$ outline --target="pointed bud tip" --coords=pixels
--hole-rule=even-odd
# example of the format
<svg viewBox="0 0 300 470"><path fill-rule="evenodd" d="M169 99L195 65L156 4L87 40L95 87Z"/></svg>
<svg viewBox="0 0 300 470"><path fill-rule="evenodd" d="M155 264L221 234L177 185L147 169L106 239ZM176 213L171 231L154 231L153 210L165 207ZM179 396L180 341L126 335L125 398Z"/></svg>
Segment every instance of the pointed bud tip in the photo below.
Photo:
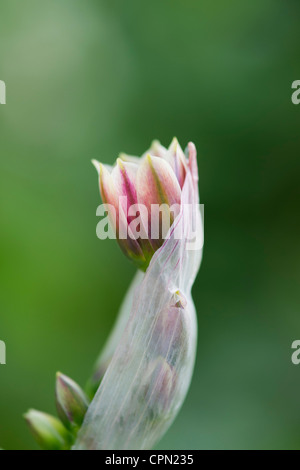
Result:
<svg viewBox="0 0 300 470"><path fill-rule="evenodd" d="M170 148L174 148L176 150L177 147L179 143L177 137L173 137L172 142L171 140Z"/></svg>
<svg viewBox="0 0 300 470"><path fill-rule="evenodd" d="M194 143L190 141L188 144L188 148L190 155L192 152L193 156L196 152L196 148Z"/></svg>
<svg viewBox="0 0 300 470"><path fill-rule="evenodd" d="M30 420L30 418L31 414L36 410L30 409L25 413L24 412L23 417L26 421Z"/></svg>
<svg viewBox="0 0 300 470"><path fill-rule="evenodd" d="M120 152L118 156L118 160L119 159L123 161L126 161L131 158L132 158L132 157L124 152Z"/></svg>
<svg viewBox="0 0 300 470"><path fill-rule="evenodd" d="M56 374L56 389L57 389L59 385L64 386L66 386L71 379L69 379L69 377L58 371Z"/></svg>
<svg viewBox="0 0 300 470"><path fill-rule="evenodd" d="M116 165L122 170L124 167L124 163L125 163L123 159L119 156L116 161Z"/></svg>
<svg viewBox="0 0 300 470"><path fill-rule="evenodd" d="M151 142L150 151L156 152L161 146L161 144L159 140L156 139Z"/></svg>
<svg viewBox="0 0 300 470"><path fill-rule="evenodd" d="M174 293L173 297L175 305L178 308L184 309L187 305L187 301L185 297L180 290L178 290Z"/></svg>
<svg viewBox="0 0 300 470"><path fill-rule="evenodd" d="M76 382L67 376L58 372L56 375L56 405L58 414L63 423L68 429L72 429L81 425L89 405L89 401L85 393Z"/></svg>
<svg viewBox="0 0 300 470"><path fill-rule="evenodd" d="M98 161L94 159L90 161L92 162L92 163L96 169L98 173L98 175L100 175L101 167L102 164Z"/></svg>

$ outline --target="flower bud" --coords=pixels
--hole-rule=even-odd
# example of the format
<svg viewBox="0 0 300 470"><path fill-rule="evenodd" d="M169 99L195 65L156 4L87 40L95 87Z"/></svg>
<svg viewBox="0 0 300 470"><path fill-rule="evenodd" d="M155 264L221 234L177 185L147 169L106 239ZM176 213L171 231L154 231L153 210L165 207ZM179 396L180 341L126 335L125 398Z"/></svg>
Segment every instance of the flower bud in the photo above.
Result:
<svg viewBox="0 0 300 470"><path fill-rule="evenodd" d="M31 432L36 441L43 450L65 450L69 448L72 441L72 437L60 421L56 418L48 414L34 410L29 410L24 416Z"/></svg>
<svg viewBox="0 0 300 470"><path fill-rule="evenodd" d="M152 419L158 418L164 411L168 410L171 401L176 380L176 373L168 363L164 357L160 356L155 360L150 363L146 372L144 388L145 392L145 402L148 403L148 413L152 415Z"/></svg>
<svg viewBox="0 0 300 470"><path fill-rule="evenodd" d="M182 292L178 289L178 290L174 292L173 297L174 305L175 307L184 309L187 305L187 301L185 297Z"/></svg>
<svg viewBox="0 0 300 470"><path fill-rule="evenodd" d="M160 312L156 323L154 329L153 337L151 339L151 343L162 357L169 357L168 361L171 365L176 363L177 358L181 351L186 348L188 323L188 312L186 311L187 301L181 290L176 290L172 295L169 303Z"/></svg>
<svg viewBox="0 0 300 470"><path fill-rule="evenodd" d="M81 426L85 415L89 405L89 401L83 390L70 378L60 373L57 373L56 386L56 404L58 415L66 427L70 430L75 430Z"/></svg>
<svg viewBox="0 0 300 470"><path fill-rule="evenodd" d="M93 162L99 174L100 191L103 202L108 207L107 211L114 231L119 244L124 253L140 268L145 272L155 251L161 247L169 230L180 210L182 190L187 172L188 162L177 140L174 138L168 150L155 140L149 150L141 158L120 154L114 167L110 167L93 160Z"/></svg>

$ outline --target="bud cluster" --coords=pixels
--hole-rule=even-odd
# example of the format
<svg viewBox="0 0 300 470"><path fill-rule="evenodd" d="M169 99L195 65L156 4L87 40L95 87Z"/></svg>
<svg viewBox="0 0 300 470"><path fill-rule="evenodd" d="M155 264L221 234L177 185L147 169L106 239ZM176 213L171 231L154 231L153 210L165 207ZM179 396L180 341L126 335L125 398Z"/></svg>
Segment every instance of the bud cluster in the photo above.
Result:
<svg viewBox="0 0 300 470"><path fill-rule="evenodd" d="M30 430L38 445L45 450L65 450L70 449L82 424L89 405L89 400L84 391L80 388L78 384L68 377L60 373L57 373L56 380L56 406L59 419L46 413L35 410L29 410L24 416Z"/></svg>

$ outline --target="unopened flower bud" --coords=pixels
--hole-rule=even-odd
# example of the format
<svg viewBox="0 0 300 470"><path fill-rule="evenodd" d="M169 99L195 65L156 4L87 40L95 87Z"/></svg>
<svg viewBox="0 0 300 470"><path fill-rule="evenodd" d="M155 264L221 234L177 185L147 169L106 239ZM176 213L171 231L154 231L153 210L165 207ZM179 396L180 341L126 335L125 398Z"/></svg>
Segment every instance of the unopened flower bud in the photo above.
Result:
<svg viewBox="0 0 300 470"><path fill-rule="evenodd" d="M100 191L103 202L108 207L107 211L116 237L124 253L140 268L145 272L155 251L161 247L170 228L180 211L182 190L187 172L188 162L177 140L174 138L168 150L155 140L149 150L140 158L121 154L113 168L93 160L93 162L99 174Z"/></svg>
<svg viewBox="0 0 300 470"><path fill-rule="evenodd" d="M184 309L187 305L187 301L185 297L181 291L180 290L176 290L173 296L174 304L175 307Z"/></svg>
<svg viewBox="0 0 300 470"><path fill-rule="evenodd" d="M72 437L63 425L60 420L48 414L34 410L29 410L24 416L25 419L33 436L40 447L44 450L65 450L69 448L72 441Z"/></svg>
<svg viewBox="0 0 300 470"><path fill-rule="evenodd" d="M175 372L165 359L164 357L160 356L149 364L148 368L145 375L145 400L148 405L148 412L152 415L152 419L162 413L169 408L170 403L175 385L176 380L176 376Z"/></svg>
<svg viewBox="0 0 300 470"><path fill-rule="evenodd" d="M57 373L56 386L56 404L58 415L66 427L71 430L75 430L81 426L85 415L89 405L89 401L84 391L80 388L78 384L68 377L60 373Z"/></svg>
<svg viewBox="0 0 300 470"><path fill-rule="evenodd" d="M178 355L186 346L187 336L187 328L188 316L186 311L187 301L181 290L176 290L172 296L169 304L161 310L154 329L154 333L151 342L161 356L166 357L168 354L170 358L170 363L175 363Z"/></svg>

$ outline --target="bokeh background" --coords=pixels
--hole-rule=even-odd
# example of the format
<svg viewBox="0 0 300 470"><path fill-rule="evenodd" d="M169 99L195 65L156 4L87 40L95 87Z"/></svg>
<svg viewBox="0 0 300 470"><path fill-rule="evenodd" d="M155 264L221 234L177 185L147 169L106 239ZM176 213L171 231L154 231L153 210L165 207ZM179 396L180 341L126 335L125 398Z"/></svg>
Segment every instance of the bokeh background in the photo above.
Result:
<svg viewBox="0 0 300 470"><path fill-rule="evenodd" d="M54 374L59 369L83 385L89 377L95 359L109 334L120 304L135 271L114 242L96 239L96 208L100 201L96 173L89 161L94 157L111 164L120 151L141 155L155 137L167 146L175 134L184 147L190 139L196 143L199 153L201 203L205 204L205 245L203 263L193 291L199 319L199 345L194 377L188 397L175 423L159 444L158 449L267 449L300 447L300 368L291 363L291 341L300 338L299 305L299 186L300 108L291 103L291 83L300 77L300 3L296 0L253 0L249 2L212 0L128 0L50 0L0 0L0 78L7 84L7 105L0 108L0 337L7 345L7 366L0 366L0 445L7 449L36 448L21 415L31 406L54 414Z"/></svg>

